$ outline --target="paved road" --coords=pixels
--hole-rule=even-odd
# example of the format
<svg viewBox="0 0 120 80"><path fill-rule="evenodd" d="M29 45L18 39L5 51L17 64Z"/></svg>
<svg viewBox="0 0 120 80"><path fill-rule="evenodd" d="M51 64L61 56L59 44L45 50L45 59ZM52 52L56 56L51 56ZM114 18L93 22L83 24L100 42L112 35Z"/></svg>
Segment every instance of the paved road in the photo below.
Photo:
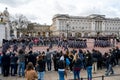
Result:
<svg viewBox="0 0 120 80"><path fill-rule="evenodd" d="M103 55L104 53L109 51L109 49L113 48L111 47L103 47L105 48L99 47L94 47L93 44L93 40L91 39L90 38L87 42L88 47L81 50L90 50L90 52L93 48L100 51L100 53L101 51ZM42 53L42 51L46 51L47 48L49 48L44 46L38 47L36 46L32 49L35 50L40 50ZM64 51L64 49L59 48L56 46L54 46L52 50L55 50L60 51L60 50ZM120 43L119 43L114 46L118 46L120 49ZM70 52L72 49L73 48L69 48ZM78 50L77 48L76 50Z"/></svg>
<svg viewBox="0 0 120 80"><path fill-rule="evenodd" d="M94 40L92 39L88 39L87 42L88 47L86 49L85 47L86 50L90 50L90 52L93 48L100 51L104 54L104 52L108 52L109 49L113 47L107 47L103 48L99 47L94 47L93 44ZM49 47L43 46L35 46L34 45L33 50L38 50L42 52L43 51L47 51L45 50ZM57 50L58 51L62 50L65 51L63 49L59 48L56 46L55 47L54 45L53 50ZM118 46L120 49L120 43L119 43L114 46ZM0 51L1 53L1 49L0 47ZM72 50L72 48L69 49ZM83 49L83 50L84 50L84 49Z"/></svg>

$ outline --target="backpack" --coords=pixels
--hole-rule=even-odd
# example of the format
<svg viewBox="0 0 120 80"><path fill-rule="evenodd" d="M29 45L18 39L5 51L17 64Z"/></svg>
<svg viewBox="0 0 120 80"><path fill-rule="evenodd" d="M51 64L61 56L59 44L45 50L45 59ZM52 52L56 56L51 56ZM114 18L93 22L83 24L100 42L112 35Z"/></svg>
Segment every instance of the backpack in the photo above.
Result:
<svg viewBox="0 0 120 80"><path fill-rule="evenodd" d="M70 62L68 58L66 58L66 65L69 66L70 64Z"/></svg>
<svg viewBox="0 0 120 80"><path fill-rule="evenodd" d="M63 60L59 60L58 63L57 67L58 65L58 69L64 69L65 67L65 61Z"/></svg>

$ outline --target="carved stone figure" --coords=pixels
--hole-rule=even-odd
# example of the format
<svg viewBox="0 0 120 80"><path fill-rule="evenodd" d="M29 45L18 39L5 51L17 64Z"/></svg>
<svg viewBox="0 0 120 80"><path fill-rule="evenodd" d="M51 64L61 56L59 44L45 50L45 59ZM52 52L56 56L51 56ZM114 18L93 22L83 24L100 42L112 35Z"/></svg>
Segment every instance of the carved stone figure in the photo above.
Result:
<svg viewBox="0 0 120 80"><path fill-rule="evenodd" d="M3 13L4 13L4 16L8 18L9 17L9 13L7 9L7 7L6 7Z"/></svg>

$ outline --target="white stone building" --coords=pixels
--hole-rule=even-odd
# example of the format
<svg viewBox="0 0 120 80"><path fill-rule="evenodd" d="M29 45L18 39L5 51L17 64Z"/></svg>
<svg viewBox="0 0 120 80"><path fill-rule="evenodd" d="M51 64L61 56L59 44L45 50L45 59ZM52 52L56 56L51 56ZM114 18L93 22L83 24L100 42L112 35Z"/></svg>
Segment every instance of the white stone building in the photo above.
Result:
<svg viewBox="0 0 120 80"><path fill-rule="evenodd" d="M52 27L51 25L50 31L51 29L53 33L52 34L52 35L59 36L63 35L66 36L81 37L95 36L98 35L116 35L118 36L120 32L120 18L106 18L105 15L93 14L90 15L85 17L83 16L71 16L67 14L58 14L54 16L52 20L53 20Z"/></svg>

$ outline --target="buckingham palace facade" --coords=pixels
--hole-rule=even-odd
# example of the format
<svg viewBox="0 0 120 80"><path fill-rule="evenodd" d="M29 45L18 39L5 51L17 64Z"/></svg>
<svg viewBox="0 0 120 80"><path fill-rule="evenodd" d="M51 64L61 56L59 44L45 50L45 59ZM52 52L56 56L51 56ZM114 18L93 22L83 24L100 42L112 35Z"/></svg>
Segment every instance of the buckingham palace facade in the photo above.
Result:
<svg viewBox="0 0 120 80"><path fill-rule="evenodd" d="M106 18L106 16L105 15L93 14L92 14L88 16L71 16L67 14L57 14L53 17L52 21L53 21L52 25L50 29L52 31L52 35L57 36L65 36L80 37L86 37L100 35L112 35L119 36L120 30L120 18Z"/></svg>

